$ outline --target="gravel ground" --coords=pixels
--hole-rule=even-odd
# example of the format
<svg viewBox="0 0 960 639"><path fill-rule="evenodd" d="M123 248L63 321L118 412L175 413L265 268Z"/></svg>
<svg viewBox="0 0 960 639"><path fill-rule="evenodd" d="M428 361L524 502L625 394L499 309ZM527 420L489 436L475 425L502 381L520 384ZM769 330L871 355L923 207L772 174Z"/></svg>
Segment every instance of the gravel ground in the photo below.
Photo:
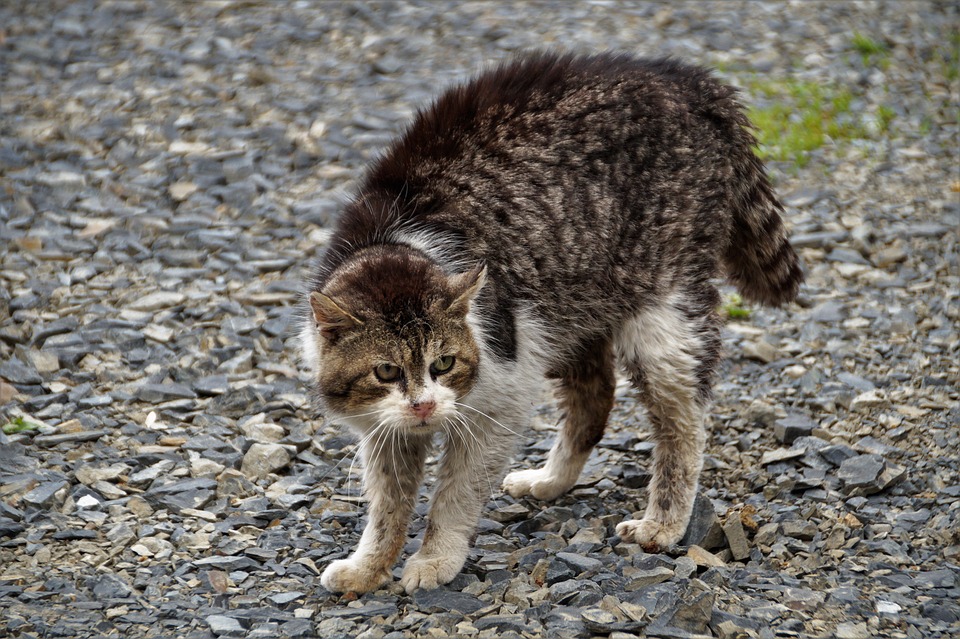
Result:
<svg viewBox="0 0 960 639"><path fill-rule="evenodd" d="M956 637L960 632L960 388L958 370L958 149L957 8L949 2L725 2L667 5L629 2L458 3L49 1L0 4L0 424L38 423L40 428L0 435L0 635L12 637L356 637L774 637ZM296 358L293 315L302 278L328 236L331 218L362 168L439 88L519 49L550 45L674 55L720 68L723 78L746 87L758 81L847 88L866 137L823 145L804 164L771 163L809 277L800 305L730 321L696 518L682 547L652 556L615 538L615 524L644 506L648 444L644 419L625 384L611 426L574 492L551 504L493 496L464 572L448 587L407 597L397 585L361 597L331 595L318 584L322 567L354 548L364 513L351 439L312 410ZM517 468L542 462L558 416L545 403L517 457ZM876 56L854 48L856 32L883 45ZM407 551L424 525L426 490Z"/></svg>

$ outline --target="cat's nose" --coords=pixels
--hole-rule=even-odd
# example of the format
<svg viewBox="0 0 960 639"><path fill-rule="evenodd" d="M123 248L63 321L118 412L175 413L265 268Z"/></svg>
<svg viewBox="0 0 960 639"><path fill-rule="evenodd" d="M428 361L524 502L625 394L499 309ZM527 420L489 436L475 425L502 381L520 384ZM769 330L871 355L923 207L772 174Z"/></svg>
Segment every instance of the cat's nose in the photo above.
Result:
<svg viewBox="0 0 960 639"><path fill-rule="evenodd" d="M411 402L411 410L416 417L422 420L428 419L433 413L436 407L436 402L432 400L426 400L428 401Z"/></svg>

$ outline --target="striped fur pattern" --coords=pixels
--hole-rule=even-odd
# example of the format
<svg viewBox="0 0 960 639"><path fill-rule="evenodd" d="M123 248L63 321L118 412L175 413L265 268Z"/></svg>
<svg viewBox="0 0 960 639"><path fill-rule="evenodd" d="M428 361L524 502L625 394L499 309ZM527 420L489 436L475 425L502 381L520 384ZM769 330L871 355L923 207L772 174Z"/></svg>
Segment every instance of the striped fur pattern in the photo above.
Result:
<svg viewBox="0 0 960 639"><path fill-rule="evenodd" d="M328 565L321 582L332 591L372 591L387 580L403 545L427 451L440 440L443 456L421 549L407 561L401 580L408 592L449 582L461 569L482 507L496 484L514 496L553 499L574 485L593 446L601 439L613 401L617 368L628 374L649 414L655 446L647 511L642 519L623 522L617 529L622 538L658 549L678 542L687 527L701 467L710 389L721 348L716 277L726 274L748 299L777 306L795 298L803 275L781 219L781 207L753 150L755 142L734 89L716 82L708 71L672 60L645 60L615 53L586 56L535 52L505 63L441 95L367 172L353 201L347 206L311 283L302 335L304 356L315 371L314 388L329 416L351 425L360 436L370 517L354 555ZM504 475L513 445L544 379L554 380L567 418L544 467Z"/></svg>

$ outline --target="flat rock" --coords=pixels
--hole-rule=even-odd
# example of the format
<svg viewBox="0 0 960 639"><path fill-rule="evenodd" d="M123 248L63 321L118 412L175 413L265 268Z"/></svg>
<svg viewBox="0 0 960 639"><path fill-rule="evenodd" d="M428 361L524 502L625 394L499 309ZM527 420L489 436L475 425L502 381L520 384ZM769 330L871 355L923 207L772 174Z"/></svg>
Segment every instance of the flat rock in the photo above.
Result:
<svg viewBox="0 0 960 639"><path fill-rule="evenodd" d="M798 458L804 456L807 452L806 448L794 448L786 449L782 448L764 452L760 460L760 465L766 465Z"/></svg>
<svg viewBox="0 0 960 639"><path fill-rule="evenodd" d="M741 561L749 557L750 553L750 548L739 513L735 512L728 515L723 525L723 531L732 555L735 560Z"/></svg>
<svg viewBox="0 0 960 639"><path fill-rule="evenodd" d="M695 562L697 566L708 567L722 567L726 565L720 558L701 547L697 545L691 545L688 549L686 556Z"/></svg>
<svg viewBox="0 0 960 639"><path fill-rule="evenodd" d="M181 304L186 300L186 296L182 293L163 291L159 291L138 298L127 304L127 309L135 311L142 311L146 312L169 308L177 306Z"/></svg>
<svg viewBox="0 0 960 639"><path fill-rule="evenodd" d="M815 422L806 416L794 414L781 419L777 419L774 423L774 434L779 441L788 445L793 443L797 438L811 435L813 431L817 426Z"/></svg>
<svg viewBox="0 0 960 639"><path fill-rule="evenodd" d="M237 618L223 615L210 615L205 618L210 630L215 636L234 637L241 637L246 635L246 630Z"/></svg>
<svg viewBox="0 0 960 639"><path fill-rule="evenodd" d="M61 499L61 490L67 487L68 483L65 481L52 481L41 483L35 488L24 494L22 498L25 503L38 508L53 508Z"/></svg>
<svg viewBox="0 0 960 639"><path fill-rule="evenodd" d="M37 385L43 383L43 378L32 365L28 365L15 357L12 357L6 361L0 363L0 377L13 384Z"/></svg>
<svg viewBox="0 0 960 639"><path fill-rule="evenodd" d="M625 591L635 591L659 583L666 581L674 577L674 570L663 566L659 566L646 570L641 570L631 571L628 577L625 572L626 580L624 586Z"/></svg>
<svg viewBox="0 0 960 639"><path fill-rule="evenodd" d="M691 518L686 532L679 545L696 545L709 549L717 548L723 545L724 541L723 531L718 517L710 499L700 491L695 498Z"/></svg>
<svg viewBox="0 0 960 639"><path fill-rule="evenodd" d="M241 472L249 478L254 480L263 478L270 474L287 466L293 457L288 447L279 444L257 443L252 445L243 458Z"/></svg>
<svg viewBox="0 0 960 639"><path fill-rule="evenodd" d="M849 458L842 462L837 475L842 482L844 491L849 495L869 495L881 491L879 478L885 467L885 461L880 455L868 454Z"/></svg>

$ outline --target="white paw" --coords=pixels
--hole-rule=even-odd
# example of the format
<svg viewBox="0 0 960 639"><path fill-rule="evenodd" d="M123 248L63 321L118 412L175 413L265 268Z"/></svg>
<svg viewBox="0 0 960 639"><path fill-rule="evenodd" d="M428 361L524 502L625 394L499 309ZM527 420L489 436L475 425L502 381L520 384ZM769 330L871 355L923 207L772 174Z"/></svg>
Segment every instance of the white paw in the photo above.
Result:
<svg viewBox="0 0 960 639"><path fill-rule="evenodd" d="M502 484L503 490L515 498L529 495L542 500L553 500L571 488L573 484L562 483L552 476L544 469L532 469L513 472L507 475Z"/></svg>
<svg viewBox="0 0 960 639"><path fill-rule="evenodd" d="M406 592L411 595L416 589L434 589L453 580L462 568L466 558L466 553L436 556L421 556L419 552L409 558L404 568L400 581Z"/></svg>
<svg viewBox="0 0 960 639"><path fill-rule="evenodd" d="M328 565L321 576L321 583L323 587L332 592L352 592L361 593L375 590L391 578L389 571L385 568L362 563L352 558L335 561Z"/></svg>
<svg viewBox="0 0 960 639"><path fill-rule="evenodd" d="M639 544L649 551L663 550L679 542L685 531L687 522L667 524L646 517L641 520L629 520L619 523L615 532L625 541Z"/></svg>

